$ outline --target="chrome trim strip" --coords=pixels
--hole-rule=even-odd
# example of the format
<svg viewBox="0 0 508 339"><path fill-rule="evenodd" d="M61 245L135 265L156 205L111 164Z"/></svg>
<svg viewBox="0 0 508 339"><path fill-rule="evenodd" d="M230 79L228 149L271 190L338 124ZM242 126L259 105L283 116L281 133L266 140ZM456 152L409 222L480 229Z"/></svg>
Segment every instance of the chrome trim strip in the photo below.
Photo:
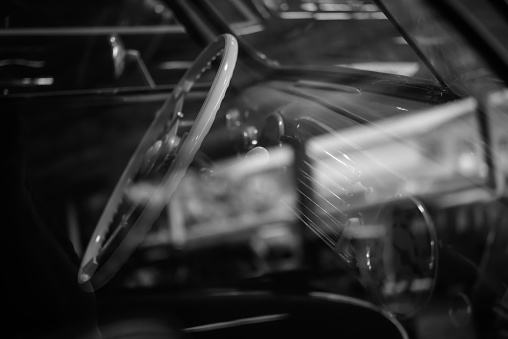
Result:
<svg viewBox="0 0 508 339"><path fill-rule="evenodd" d="M246 318L242 318L229 321L220 322L196 326L183 329L183 331L188 333L199 332L229 328L245 325L255 324L276 321L285 319L289 317L289 314L275 314L271 315L266 315Z"/></svg>
<svg viewBox="0 0 508 339"><path fill-rule="evenodd" d="M133 35L154 34L161 34L184 33L185 31L184 27L179 25L163 25L159 26L108 26L86 27L42 28L6 28L0 29L0 36L79 36L103 35L114 34L129 34Z"/></svg>

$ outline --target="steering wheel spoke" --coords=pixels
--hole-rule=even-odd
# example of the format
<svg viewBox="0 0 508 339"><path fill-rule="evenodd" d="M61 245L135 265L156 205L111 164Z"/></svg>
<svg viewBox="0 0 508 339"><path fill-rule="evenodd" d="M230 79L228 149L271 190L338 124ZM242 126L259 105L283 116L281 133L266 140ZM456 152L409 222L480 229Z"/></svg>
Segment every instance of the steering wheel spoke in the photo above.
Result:
<svg viewBox="0 0 508 339"><path fill-rule="evenodd" d="M220 36L203 51L178 83L168 99L160 109L135 151L116 185L100 218L83 257L78 276L78 280L83 289L97 289L109 281L142 241L167 204L194 158L211 127L229 84L236 63L238 48L236 40L233 36L226 34ZM180 120L183 116L184 100L195 83L220 55L221 61L211 87L191 128L182 137L178 136Z"/></svg>

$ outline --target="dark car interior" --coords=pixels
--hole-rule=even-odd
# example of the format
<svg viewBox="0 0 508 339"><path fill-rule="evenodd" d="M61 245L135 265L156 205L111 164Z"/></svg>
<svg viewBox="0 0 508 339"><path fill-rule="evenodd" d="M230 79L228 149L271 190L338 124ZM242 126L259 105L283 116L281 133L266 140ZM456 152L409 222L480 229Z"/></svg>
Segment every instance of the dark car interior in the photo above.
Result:
<svg viewBox="0 0 508 339"><path fill-rule="evenodd" d="M482 104L438 81L341 67L339 72L324 68L280 67L253 50L249 44L239 38L236 68L210 129L173 198L162 207L152 224L105 284L94 290L98 323L103 338L244 338L336 335L346 338L430 338L434 336L469 338L489 337L507 327L506 300L506 203L504 199L479 199L475 188L484 185L488 194L497 189L494 173L460 182L428 184L438 169L431 167L413 182L422 193L415 198L382 200L383 193L392 194L406 172L386 171L340 137L350 138L375 155L386 156L395 164L408 153L383 152L393 139L372 142L358 136L372 128L399 134L394 140L424 148L427 156L441 155L447 151L419 135L463 135L455 126L467 126L476 143L468 154L481 153L490 146ZM3 18L10 28L0 31L0 102L6 117L3 136L8 162L20 156L26 158L26 184L52 233L66 235L78 259L83 257L93 239L99 218L138 145L173 95L181 79L202 50L222 32L232 33L211 11L209 1L124 1L120 14L116 3L69 6L47 6L31 1L10 1ZM186 140L215 81L220 60L213 58L194 81L177 116L176 140ZM403 253L397 263L412 285L408 288L382 283L388 270L389 245ZM369 225L393 225L393 245L372 240ZM57 21L75 10L84 12L76 22ZM436 116L436 125L422 123L421 116ZM299 32L288 24L283 34L295 37ZM373 176L359 169L361 165L378 170ZM114 227L106 232L107 239L117 237ZM319 181L326 172L336 182ZM413 133L403 123L421 126ZM368 233L354 233L360 223ZM117 254L105 252L106 261ZM137 12L131 23L125 19Z"/></svg>

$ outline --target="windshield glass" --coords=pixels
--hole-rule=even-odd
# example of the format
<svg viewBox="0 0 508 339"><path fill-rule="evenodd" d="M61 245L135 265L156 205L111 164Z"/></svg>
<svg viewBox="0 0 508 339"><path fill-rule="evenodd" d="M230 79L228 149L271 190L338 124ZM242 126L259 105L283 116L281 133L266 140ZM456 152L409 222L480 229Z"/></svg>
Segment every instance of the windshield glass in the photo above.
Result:
<svg viewBox="0 0 508 339"><path fill-rule="evenodd" d="M167 90L181 77L202 48L188 37L183 27L178 22L172 11L160 0L133 1L129 0L113 1L92 1L84 3L52 1L42 3L34 2L10 1L4 12L0 13L0 83L2 95L56 94L62 92L82 93L113 92L133 90Z"/></svg>
<svg viewBox="0 0 508 339"><path fill-rule="evenodd" d="M463 33L438 11L424 1L392 0L388 1L380 0L379 2L392 19L404 32L408 41L418 50L439 74L441 79L455 92L464 96L482 96L491 91L500 89L502 82L485 60L471 45L472 36L468 42ZM475 38L481 40L492 39L492 33L495 32L494 36L504 35L499 32L506 32L506 22L496 14L495 10L486 3L476 18L469 16L467 25L478 25L479 20L483 20L491 33L485 35L487 31L483 29L483 36ZM473 7L466 10L478 12L475 6L467 5ZM465 1L460 6L464 6L469 2Z"/></svg>
<svg viewBox="0 0 508 339"><path fill-rule="evenodd" d="M226 22L238 38L270 60L281 66L317 67L330 66L334 67L339 66L406 76L438 82L429 69L409 46L396 28L372 0L223 0L208 2Z"/></svg>

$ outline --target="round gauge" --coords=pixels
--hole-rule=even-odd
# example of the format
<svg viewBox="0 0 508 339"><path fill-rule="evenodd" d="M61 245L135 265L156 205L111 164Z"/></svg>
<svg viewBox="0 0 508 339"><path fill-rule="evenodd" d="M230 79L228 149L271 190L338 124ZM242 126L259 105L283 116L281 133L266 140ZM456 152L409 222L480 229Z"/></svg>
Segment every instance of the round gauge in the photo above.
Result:
<svg viewBox="0 0 508 339"><path fill-rule="evenodd" d="M418 200L410 198L404 198L389 203L382 208L375 219L374 224L382 232L375 232L373 236L362 240L358 261L362 276L378 303L389 312L401 318L409 318L423 308L427 303L432 293L436 278L438 255L436 233L432 220L422 204Z"/></svg>

